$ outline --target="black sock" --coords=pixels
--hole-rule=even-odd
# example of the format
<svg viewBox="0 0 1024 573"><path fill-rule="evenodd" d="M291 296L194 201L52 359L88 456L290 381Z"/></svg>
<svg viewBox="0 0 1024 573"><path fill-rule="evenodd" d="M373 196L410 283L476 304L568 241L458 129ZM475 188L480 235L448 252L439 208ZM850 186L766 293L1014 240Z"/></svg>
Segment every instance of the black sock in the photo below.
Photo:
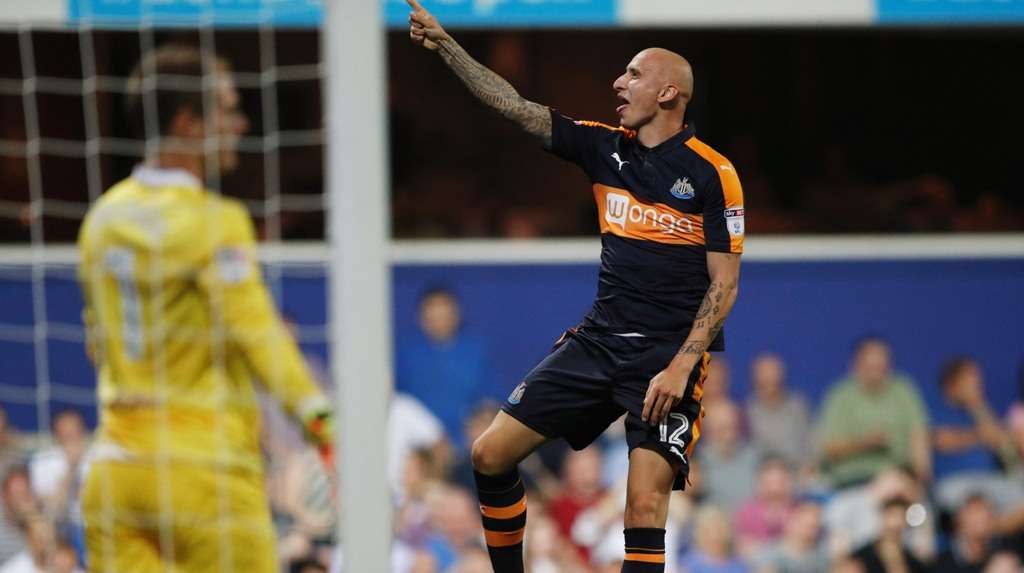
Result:
<svg viewBox="0 0 1024 573"><path fill-rule="evenodd" d="M628 528L624 530L625 546L625 557L621 569L621 573L664 573L665 567L665 546L664 542L665 530L658 528Z"/></svg>
<svg viewBox="0 0 1024 573"><path fill-rule="evenodd" d="M488 552L495 573L523 573L524 569L522 552L526 518L526 503L525 490L517 469L513 468L510 472L494 476L489 476L474 472Z"/></svg>

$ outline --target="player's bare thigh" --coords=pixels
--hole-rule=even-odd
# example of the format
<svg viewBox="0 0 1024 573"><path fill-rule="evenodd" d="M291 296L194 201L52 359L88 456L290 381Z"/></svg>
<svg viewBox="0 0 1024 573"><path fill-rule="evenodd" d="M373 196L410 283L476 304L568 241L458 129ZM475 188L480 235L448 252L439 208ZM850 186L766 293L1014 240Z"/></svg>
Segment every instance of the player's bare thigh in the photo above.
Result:
<svg viewBox="0 0 1024 573"><path fill-rule="evenodd" d="M629 457L629 468L627 484L627 497L625 519L625 527L664 528L666 523L669 500L676 475L676 471L665 457L656 451L641 445L633 449Z"/></svg>
<svg viewBox="0 0 1024 573"><path fill-rule="evenodd" d="M547 438L503 411L499 411L495 418L485 432L472 445L472 462L475 470L486 475L495 475L508 471L545 442Z"/></svg>

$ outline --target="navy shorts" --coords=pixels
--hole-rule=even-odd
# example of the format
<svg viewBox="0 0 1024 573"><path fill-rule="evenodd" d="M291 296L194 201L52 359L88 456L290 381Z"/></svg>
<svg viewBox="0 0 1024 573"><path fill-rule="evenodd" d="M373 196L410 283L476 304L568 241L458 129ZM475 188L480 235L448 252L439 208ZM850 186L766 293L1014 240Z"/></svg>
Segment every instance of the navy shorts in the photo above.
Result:
<svg viewBox="0 0 1024 573"><path fill-rule="evenodd" d="M679 349L679 343L650 338L619 336L573 329L564 334L547 357L536 366L513 391L502 408L509 415L548 438L563 438L577 451L592 443L614 421L625 413L626 440L630 451L640 446L655 450L664 456L678 471L673 489L683 489L689 472L689 457L700 434L700 419L703 413L700 402L711 354L705 353L690 375L682 399L672 408L667 420L659 424L649 424L642 421L643 402L650 380L669 364Z"/></svg>

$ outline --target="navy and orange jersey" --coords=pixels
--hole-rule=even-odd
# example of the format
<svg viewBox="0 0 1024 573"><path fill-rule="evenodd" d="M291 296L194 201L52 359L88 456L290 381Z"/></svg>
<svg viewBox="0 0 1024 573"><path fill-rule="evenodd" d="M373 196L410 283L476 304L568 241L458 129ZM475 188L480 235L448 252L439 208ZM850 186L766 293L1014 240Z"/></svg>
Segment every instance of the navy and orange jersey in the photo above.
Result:
<svg viewBox="0 0 1024 573"><path fill-rule="evenodd" d="M639 144L634 131L588 121L575 121L552 110L552 138L549 151L582 167L591 180L599 216L602 241L601 265L596 301L581 325L585 328L619 334L638 334L682 342L687 336L710 282L706 252L742 253L744 235L744 209L740 181L733 165L723 156L696 138L692 125L650 150ZM724 334L719 335L708 350L724 350Z"/></svg>

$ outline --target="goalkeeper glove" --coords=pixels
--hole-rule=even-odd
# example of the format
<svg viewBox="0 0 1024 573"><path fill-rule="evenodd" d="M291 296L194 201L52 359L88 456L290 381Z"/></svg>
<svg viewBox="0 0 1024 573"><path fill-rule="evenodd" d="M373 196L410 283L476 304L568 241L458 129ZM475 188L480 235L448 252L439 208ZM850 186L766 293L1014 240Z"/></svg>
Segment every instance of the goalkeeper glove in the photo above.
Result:
<svg viewBox="0 0 1024 573"><path fill-rule="evenodd" d="M334 432L333 414L325 405L318 407L310 408L302 414L302 424L306 439L318 449L321 459L328 470L333 472L334 466L334 454L333 450Z"/></svg>

